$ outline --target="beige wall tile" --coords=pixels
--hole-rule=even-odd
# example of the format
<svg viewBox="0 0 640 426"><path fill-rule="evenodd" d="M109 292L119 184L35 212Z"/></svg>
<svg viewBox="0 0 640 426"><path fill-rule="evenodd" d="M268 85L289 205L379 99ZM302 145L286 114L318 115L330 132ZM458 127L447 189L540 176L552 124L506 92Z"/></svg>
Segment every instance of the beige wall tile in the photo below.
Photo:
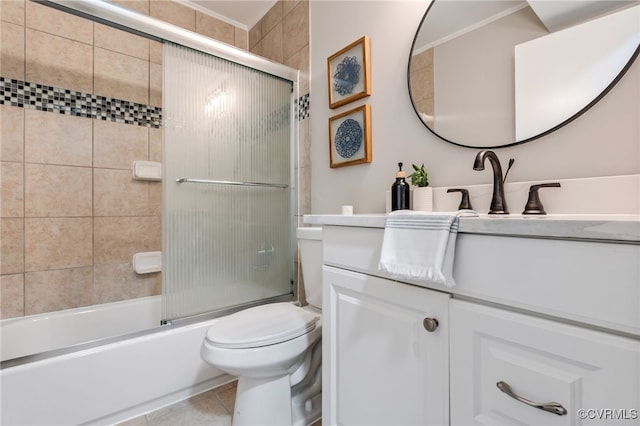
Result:
<svg viewBox="0 0 640 426"><path fill-rule="evenodd" d="M150 51L149 58L150 62L156 63L158 64L162 64L163 54L163 47L162 43L154 41L150 41Z"/></svg>
<svg viewBox="0 0 640 426"><path fill-rule="evenodd" d="M141 14L148 15L149 13L149 0L106 0L117 5L128 9Z"/></svg>
<svg viewBox="0 0 640 426"><path fill-rule="evenodd" d="M254 27L250 29L248 35L249 44L249 48L252 52L254 48L262 38L263 37L262 32L261 22L258 22Z"/></svg>
<svg viewBox="0 0 640 426"><path fill-rule="evenodd" d="M96 47L95 50L95 57L94 88L96 94L103 96L126 100L143 104L148 104L149 82L149 72L148 61L143 60L108 50Z"/></svg>
<svg viewBox="0 0 640 426"><path fill-rule="evenodd" d="M299 131L298 158L296 166L302 168L311 166L310 151L311 142L310 133L310 120L307 119L299 121Z"/></svg>
<svg viewBox="0 0 640 426"><path fill-rule="evenodd" d="M24 273L24 219L6 219L0 219L0 275Z"/></svg>
<svg viewBox="0 0 640 426"><path fill-rule="evenodd" d="M162 162L162 146L163 132L161 128L149 128L149 160L151 161Z"/></svg>
<svg viewBox="0 0 640 426"><path fill-rule="evenodd" d="M299 50L291 56L285 59L284 64L300 71L302 75L303 74L308 83L309 58L309 51L308 46L305 46ZM306 84L307 90L303 90L303 88L300 88L300 95L304 94L308 92L308 84ZM301 79L303 77L301 74Z"/></svg>
<svg viewBox="0 0 640 426"><path fill-rule="evenodd" d="M93 70L93 46L31 29L26 29L26 60L25 77L27 81L91 93L93 86L92 78Z"/></svg>
<svg viewBox="0 0 640 426"><path fill-rule="evenodd" d="M149 60L149 39L104 25L96 23L95 27L94 46L103 48L145 60Z"/></svg>
<svg viewBox="0 0 640 426"><path fill-rule="evenodd" d="M26 218L25 223L25 271L43 271L53 269L60 269L91 266L93 257L92 252L93 243L92 234L92 218Z"/></svg>
<svg viewBox="0 0 640 426"><path fill-rule="evenodd" d="M308 3L308 0L281 0L283 4L283 12L284 16L285 16L299 4L303 1Z"/></svg>
<svg viewBox="0 0 640 426"><path fill-rule="evenodd" d="M92 168L83 167L31 164L25 164L25 217L79 217L92 215Z"/></svg>
<svg viewBox="0 0 640 426"><path fill-rule="evenodd" d="M145 243L146 247L145 246L146 251L161 251L162 246L161 223L161 218L158 214L157 216L151 216L147 218L147 238ZM160 185L156 185L157 188Z"/></svg>
<svg viewBox="0 0 640 426"><path fill-rule="evenodd" d="M94 171L94 216L144 216L148 214L148 183L143 181L136 181L132 179L131 172L126 170L96 169Z"/></svg>
<svg viewBox="0 0 640 426"><path fill-rule="evenodd" d="M93 161L94 167L131 170L134 161L139 160L147 160L148 156L148 128L140 126L106 121L93 120L94 132L94 159Z"/></svg>
<svg viewBox="0 0 640 426"><path fill-rule="evenodd" d="M11 105L0 105L0 160L5 161L24 161L24 108L9 106Z"/></svg>
<svg viewBox="0 0 640 426"><path fill-rule="evenodd" d="M25 5L25 0L0 0L0 17L2 21L10 22L16 24L20 25L24 25Z"/></svg>
<svg viewBox="0 0 640 426"><path fill-rule="evenodd" d="M25 109L25 161L33 163L58 164L63 165L92 166L92 120L85 118L34 110Z"/></svg>
<svg viewBox="0 0 640 426"><path fill-rule="evenodd" d="M26 26L29 28L88 44L93 43L93 22L87 19L54 9L31 1L26 1Z"/></svg>
<svg viewBox="0 0 640 426"><path fill-rule="evenodd" d="M21 80L25 79L24 52L25 41L24 34L24 27L19 25L0 21L0 76Z"/></svg>
<svg viewBox="0 0 640 426"><path fill-rule="evenodd" d="M4 275L0 276L0 318L4 319L7 318L19 317L24 315L24 274L17 274L15 275Z"/></svg>
<svg viewBox="0 0 640 426"><path fill-rule="evenodd" d="M133 270L131 263L124 264L95 266L94 289L95 298L94 303L105 303L160 294L161 288L160 273L155 273L138 275Z"/></svg>
<svg viewBox="0 0 640 426"><path fill-rule="evenodd" d="M158 182L151 182L149 185L149 214L152 215L160 216L162 211L162 185Z"/></svg>
<svg viewBox="0 0 640 426"><path fill-rule="evenodd" d="M92 267L78 268L32 272L25 274L25 314L30 315L85 306L92 304Z"/></svg>
<svg viewBox="0 0 640 426"><path fill-rule="evenodd" d="M411 83L411 90L413 99L422 99L433 98L434 94L434 84L433 77L432 68L424 68L420 73L416 73L412 75Z"/></svg>
<svg viewBox="0 0 640 426"><path fill-rule="evenodd" d="M278 1L265 15L260 21L261 26L262 34L265 35L271 31L277 24L281 23L283 16L283 5L282 1Z"/></svg>
<svg viewBox="0 0 640 426"><path fill-rule="evenodd" d="M298 203L298 210L297 214L301 216L305 214L309 214L311 211L311 199L310 195L311 181L311 174L310 167L304 167L298 169L300 185L298 195L299 198Z"/></svg>
<svg viewBox="0 0 640 426"><path fill-rule="evenodd" d="M163 72L161 64L151 63L149 65L149 105L162 107Z"/></svg>
<svg viewBox="0 0 640 426"><path fill-rule="evenodd" d="M283 41L284 59L288 58L293 55L301 49L309 44L309 19L308 2L301 2L288 14L287 14L283 22Z"/></svg>
<svg viewBox="0 0 640 426"><path fill-rule="evenodd" d="M263 53L264 40L259 40L250 50L250 52L256 55L260 56L264 56Z"/></svg>
<svg viewBox="0 0 640 426"><path fill-rule="evenodd" d="M196 11L196 32L222 42L233 45L235 38L235 28L233 25L198 11Z"/></svg>
<svg viewBox="0 0 640 426"><path fill-rule="evenodd" d="M262 56L272 60L279 63L284 63L283 48L283 27L282 23L278 23L269 33L267 33L261 42L262 44Z"/></svg>
<svg viewBox="0 0 640 426"><path fill-rule="evenodd" d="M164 21L184 28L195 32L195 10L173 1L165 0L150 0L150 14L152 17L160 19Z"/></svg>
<svg viewBox="0 0 640 426"><path fill-rule="evenodd" d="M4 162L0 162L0 217L9 218L24 217L24 168L22 163Z"/></svg>
<svg viewBox="0 0 640 426"><path fill-rule="evenodd" d="M234 42L235 47L237 47L246 51L248 51L249 47L248 42L249 35L248 37L248 31L236 27L234 30L235 35Z"/></svg>
<svg viewBox="0 0 640 426"><path fill-rule="evenodd" d="M427 68L432 68L433 64L433 49L429 49L417 55L412 57L411 62L411 72L415 72L420 69Z"/></svg>
<svg viewBox="0 0 640 426"><path fill-rule="evenodd" d="M99 217L94 219L94 245L95 249L94 258L94 265L119 264L131 262L132 258L135 253L148 251L146 248L149 228L149 217Z"/></svg>

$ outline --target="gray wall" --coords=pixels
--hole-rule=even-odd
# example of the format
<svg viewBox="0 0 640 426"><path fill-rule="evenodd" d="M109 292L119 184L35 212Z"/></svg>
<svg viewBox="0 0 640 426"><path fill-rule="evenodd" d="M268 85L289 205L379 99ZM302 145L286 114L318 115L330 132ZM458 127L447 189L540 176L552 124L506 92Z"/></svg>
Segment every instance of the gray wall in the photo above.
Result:
<svg viewBox="0 0 640 426"><path fill-rule="evenodd" d="M353 204L355 213L383 213L385 209L384 193L393 182L397 162L426 164L432 186L460 186L491 182L491 171L475 172L471 168L477 150L457 147L440 140L425 128L413 111L407 90L406 71L411 41L429 2L413 1L333 1L315 0L310 2L311 146L311 212L317 214L339 213L340 205ZM640 65L636 62L620 83L602 100L579 119L546 137L524 145L496 150L504 165L512 157L517 160L509 176L510 182L619 175L640 173ZM326 58L363 35L369 35L371 42L372 95L334 110L328 108ZM368 102L372 111L372 131L373 163L335 169L329 169L328 136L328 118L358 106Z"/></svg>

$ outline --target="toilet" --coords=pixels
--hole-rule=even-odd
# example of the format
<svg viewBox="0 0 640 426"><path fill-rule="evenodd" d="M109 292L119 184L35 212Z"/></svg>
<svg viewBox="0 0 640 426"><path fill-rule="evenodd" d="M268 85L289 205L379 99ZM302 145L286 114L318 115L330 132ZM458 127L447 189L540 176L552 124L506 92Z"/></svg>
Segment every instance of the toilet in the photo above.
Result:
<svg viewBox="0 0 640 426"><path fill-rule="evenodd" d="M288 302L267 304L243 310L223 318L210 327L201 348L201 357L207 363L225 372L238 377L238 381L232 426L260 425L265 426L280 426L287 425L302 426L311 424L321 417L321 340L322 320L321 316L322 298L322 228L318 227L297 228L296 234L299 246L306 297L308 306L300 307Z"/></svg>

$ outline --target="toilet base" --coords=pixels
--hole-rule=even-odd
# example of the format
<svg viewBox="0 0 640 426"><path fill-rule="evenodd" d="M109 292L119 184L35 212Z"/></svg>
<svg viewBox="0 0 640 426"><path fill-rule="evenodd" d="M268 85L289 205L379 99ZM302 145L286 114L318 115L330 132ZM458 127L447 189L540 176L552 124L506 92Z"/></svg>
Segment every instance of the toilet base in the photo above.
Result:
<svg viewBox="0 0 640 426"><path fill-rule="evenodd" d="M291 386L288 374L276 379L272 378L264 379L256 378L240 377L238 381L233 419L233 426L254 426L258 425L271 426L292 425L291 402Z"/></svg>
<svg viewBox="0 0 640 426"><path fill-rule="evenodd" d="M321 339L317 340L307 356L312 360L306 369L304 360L298 368L307 371L302 380L296 380L297 384L291 386L292 379L295 375L286 375L275 378L263 378L239 377L237 388L235 405L232 426L247 426L251 425L268 426L281 426L285 425L300 426L307 426L321 418L322 398Z"/></svg>

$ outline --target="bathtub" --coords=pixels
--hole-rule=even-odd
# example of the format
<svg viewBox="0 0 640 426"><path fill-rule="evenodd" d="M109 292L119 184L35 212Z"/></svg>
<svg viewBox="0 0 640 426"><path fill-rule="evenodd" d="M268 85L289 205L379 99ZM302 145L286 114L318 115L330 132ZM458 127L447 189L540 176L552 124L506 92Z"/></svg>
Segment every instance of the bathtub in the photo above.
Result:
<svg viewBox="0 0 640 426"><path fill-rule="evenodd" d="M228 382L234 378L203 362L200 357L200 347L208 328L218 320L210 319L189 324L160 327L160 296L53 313L0 321L0 332L3 362L0 372L0 425L73 425L86 424L107 425L130 419ZM17 361L4 361L19 356L28 356ZM123 339L122 333L130 333Z"/></svg>

